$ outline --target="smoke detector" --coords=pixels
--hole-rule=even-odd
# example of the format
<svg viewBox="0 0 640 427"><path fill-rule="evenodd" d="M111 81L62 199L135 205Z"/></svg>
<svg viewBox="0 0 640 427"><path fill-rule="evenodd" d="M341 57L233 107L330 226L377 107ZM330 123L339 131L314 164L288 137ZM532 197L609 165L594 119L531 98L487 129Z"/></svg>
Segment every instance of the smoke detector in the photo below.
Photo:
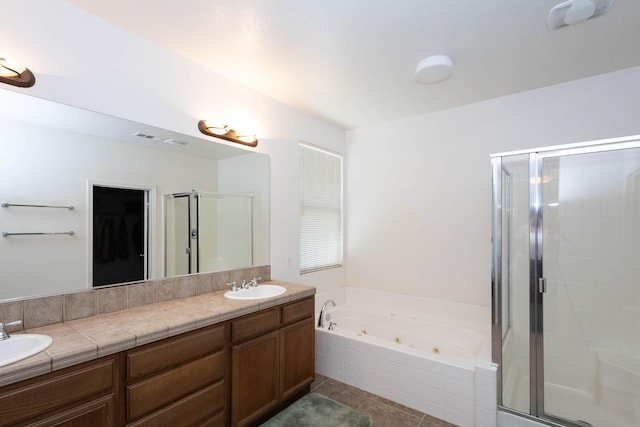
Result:
<svg viewBox="0 0 640 427"><path fill-rule="evenodd" d="M547 25L550 30L561 28L568 25L572 25L580 23L592 18L603 14L609 11L615 0L568 0L553 7L550 11L547 18Z"/></svg>
<svg viewBox="0 0 640 427"><path fill-rule="evenodd" d="M415 78L419 83L428 84L437 83L448 79L453 73L453 63L450 57L443 55L435 55L422 59L417 65L415 71Z"/></svg>

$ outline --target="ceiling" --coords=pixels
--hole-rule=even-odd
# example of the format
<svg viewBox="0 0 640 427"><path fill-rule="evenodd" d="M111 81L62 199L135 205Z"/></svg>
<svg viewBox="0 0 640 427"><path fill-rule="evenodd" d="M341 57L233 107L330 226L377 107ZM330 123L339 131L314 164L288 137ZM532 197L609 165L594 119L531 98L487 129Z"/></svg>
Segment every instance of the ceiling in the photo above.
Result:
<svg viewBox="0 0 640 427"><path fill-rule="evenodd" d="M138 0L127 2L126 6L110 0L68 0L73 4L209 69L282 102L350 129L410 116L422 114L640 65L640 0L616 0L609 13L576 25L550 31L546 25L548 11L562 0L327 0ZM453 77L441 83L426 85L415 82L414 71L418 61L433 54L448 54L454 61Z"/></svg>

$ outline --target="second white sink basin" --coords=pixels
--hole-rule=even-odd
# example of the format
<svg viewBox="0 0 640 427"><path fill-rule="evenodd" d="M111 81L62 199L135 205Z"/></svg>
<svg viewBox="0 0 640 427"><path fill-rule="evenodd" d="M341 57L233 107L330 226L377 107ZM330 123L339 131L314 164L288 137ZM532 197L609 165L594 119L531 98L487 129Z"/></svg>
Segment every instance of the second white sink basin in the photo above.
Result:
<svg viewBox="0 0 640 427"><path fill-rule="evenodd" d="M0 366L4 366L26 358L36 354L50 346L52 339L50 336L37 334L15 334L10 336L10 338L0 341Z"/></svg>
<svg viewBox="0 0 640 427"><path fill-rule="evenodd" d="M287 289L283 287L278 285L260 285L257 287L253 287L246 289L239 289L236 291L228 291L223 295L230 299L250 300L268 298L277 296L283 294Z"/></svg>

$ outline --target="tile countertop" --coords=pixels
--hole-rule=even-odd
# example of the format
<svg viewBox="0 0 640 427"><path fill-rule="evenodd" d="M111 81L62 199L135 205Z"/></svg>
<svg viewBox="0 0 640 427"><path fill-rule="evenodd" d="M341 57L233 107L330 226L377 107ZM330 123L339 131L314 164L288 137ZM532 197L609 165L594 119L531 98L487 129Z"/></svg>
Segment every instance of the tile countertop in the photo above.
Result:
<svg viewBox="0 0 640 427"><path fill-rule="evenodd" d="M28 330L25 333L50 335L53 339L52 344L45 350L33 356L0 368L0 387L63 368L126 350L155 341L221 322L277 305L314 295L316 291L315 287L271 280L263 284L279 284L287 289L285 293L276 297L257 300L234 300L224 297L224 291L213 292L197 296L157 303Z"/></svg>

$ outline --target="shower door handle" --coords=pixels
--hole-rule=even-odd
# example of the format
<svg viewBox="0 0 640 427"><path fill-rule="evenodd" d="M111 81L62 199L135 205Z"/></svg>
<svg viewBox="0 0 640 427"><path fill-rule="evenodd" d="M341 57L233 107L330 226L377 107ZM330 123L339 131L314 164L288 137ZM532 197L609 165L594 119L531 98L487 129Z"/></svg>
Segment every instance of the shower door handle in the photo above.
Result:
<svg viewBox="0 0 640 427"><path fill-rule="evenodd" d="M546 293L547 291L547 283L546 278L539 278L538 281L539 288L538 288L540 293Z"/></svg>

